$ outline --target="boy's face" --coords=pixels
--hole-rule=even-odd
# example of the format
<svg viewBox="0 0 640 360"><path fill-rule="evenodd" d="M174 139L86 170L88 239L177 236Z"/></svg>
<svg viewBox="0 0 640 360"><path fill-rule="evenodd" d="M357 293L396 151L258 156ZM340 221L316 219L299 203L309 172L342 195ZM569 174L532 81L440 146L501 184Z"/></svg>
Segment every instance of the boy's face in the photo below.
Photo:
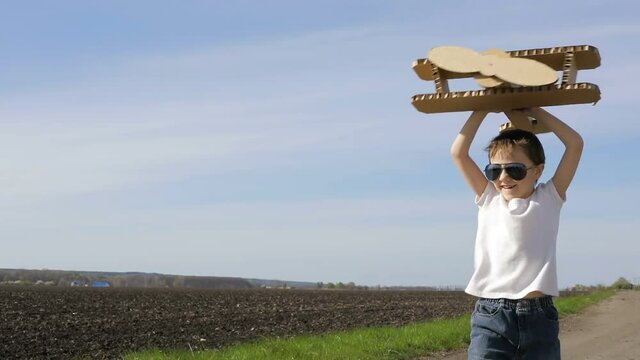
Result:
<svg viewBox="0 0 640 360"><path fill-rule="evenodd" d="M515 198L527 198L532 194L536 184L542 173L544 167L543 163L534 167L533 163L520 147L515 147L498 151L490 160L492 164L499 164L522 163L529 169L526 174L525 178L521 180L515 180L510 177L504 169L498 178L493 181L495 187L502 195L504 199L508 201Z"/></svg>

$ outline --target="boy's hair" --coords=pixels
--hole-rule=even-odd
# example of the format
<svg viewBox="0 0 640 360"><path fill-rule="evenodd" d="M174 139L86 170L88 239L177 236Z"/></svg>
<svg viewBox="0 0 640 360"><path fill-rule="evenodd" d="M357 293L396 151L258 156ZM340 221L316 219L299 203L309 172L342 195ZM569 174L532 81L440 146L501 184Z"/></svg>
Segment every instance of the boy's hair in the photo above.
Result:
<svg viewBox="0 0 640 360"><path fill-rule="evenodd" d="M533 163L534 165L545 164L545 156L543 147L536 135L529 131L518 129L514 129L505 131L494 137L485 149L489 154L490 159L500 151L507 150L512 150L515 146L520 147Z"/></svg>

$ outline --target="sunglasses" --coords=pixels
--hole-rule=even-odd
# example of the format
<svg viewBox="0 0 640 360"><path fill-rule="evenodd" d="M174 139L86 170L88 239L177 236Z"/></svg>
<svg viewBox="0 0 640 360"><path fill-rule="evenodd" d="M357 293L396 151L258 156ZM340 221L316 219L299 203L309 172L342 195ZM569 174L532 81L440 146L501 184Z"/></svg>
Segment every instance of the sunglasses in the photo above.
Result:
<svg viewBox="0 0 640 360"><path fill-rule="evenodd" d="M489 164L486 166L484 171L486 176L490 181L494 181L499 178L503 170L504 169L510 178L517 181L521 180L525 178L528 170L534 167L534 166L527 168L525 164L519 163L510 163L506 164Z"/></svg>

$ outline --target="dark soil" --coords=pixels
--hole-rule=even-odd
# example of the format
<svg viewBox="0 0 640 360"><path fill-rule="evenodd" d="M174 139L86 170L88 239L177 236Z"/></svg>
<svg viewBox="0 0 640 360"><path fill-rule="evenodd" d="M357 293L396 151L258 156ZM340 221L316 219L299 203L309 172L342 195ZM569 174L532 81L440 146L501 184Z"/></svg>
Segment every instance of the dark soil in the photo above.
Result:
<svg viewBox="0 0 640 360"><path fill-rule="evenodd" d="M151 348L178 348L193 349L218 348L239 342L267 337L283 337L302 334L315 334L361 327L384 325L399 325L439 318L451 317L471 312L475 299L461 292L396 291L260 290L209 290L139 289L113 288L108 289L0 286L0 359L67 359L76 358L113 359L130 352Z"/></svg>

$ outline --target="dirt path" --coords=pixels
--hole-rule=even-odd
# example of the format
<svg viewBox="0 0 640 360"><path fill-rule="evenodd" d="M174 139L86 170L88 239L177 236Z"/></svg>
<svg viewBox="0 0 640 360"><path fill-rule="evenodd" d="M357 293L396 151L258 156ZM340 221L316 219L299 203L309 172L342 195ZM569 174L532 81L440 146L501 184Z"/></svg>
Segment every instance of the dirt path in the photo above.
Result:
<svg viewBox="0 0 640 360"><path fill-rule="evenodd" d="M611 298L589 308L581 315L568 317L561 320L561 332L560 336L562 351L562 359L567 360L640 360L640 291L625 291L617 294ZM467 360L466 350L455 352L438 356L425 357L415 360Z"/></svg>

